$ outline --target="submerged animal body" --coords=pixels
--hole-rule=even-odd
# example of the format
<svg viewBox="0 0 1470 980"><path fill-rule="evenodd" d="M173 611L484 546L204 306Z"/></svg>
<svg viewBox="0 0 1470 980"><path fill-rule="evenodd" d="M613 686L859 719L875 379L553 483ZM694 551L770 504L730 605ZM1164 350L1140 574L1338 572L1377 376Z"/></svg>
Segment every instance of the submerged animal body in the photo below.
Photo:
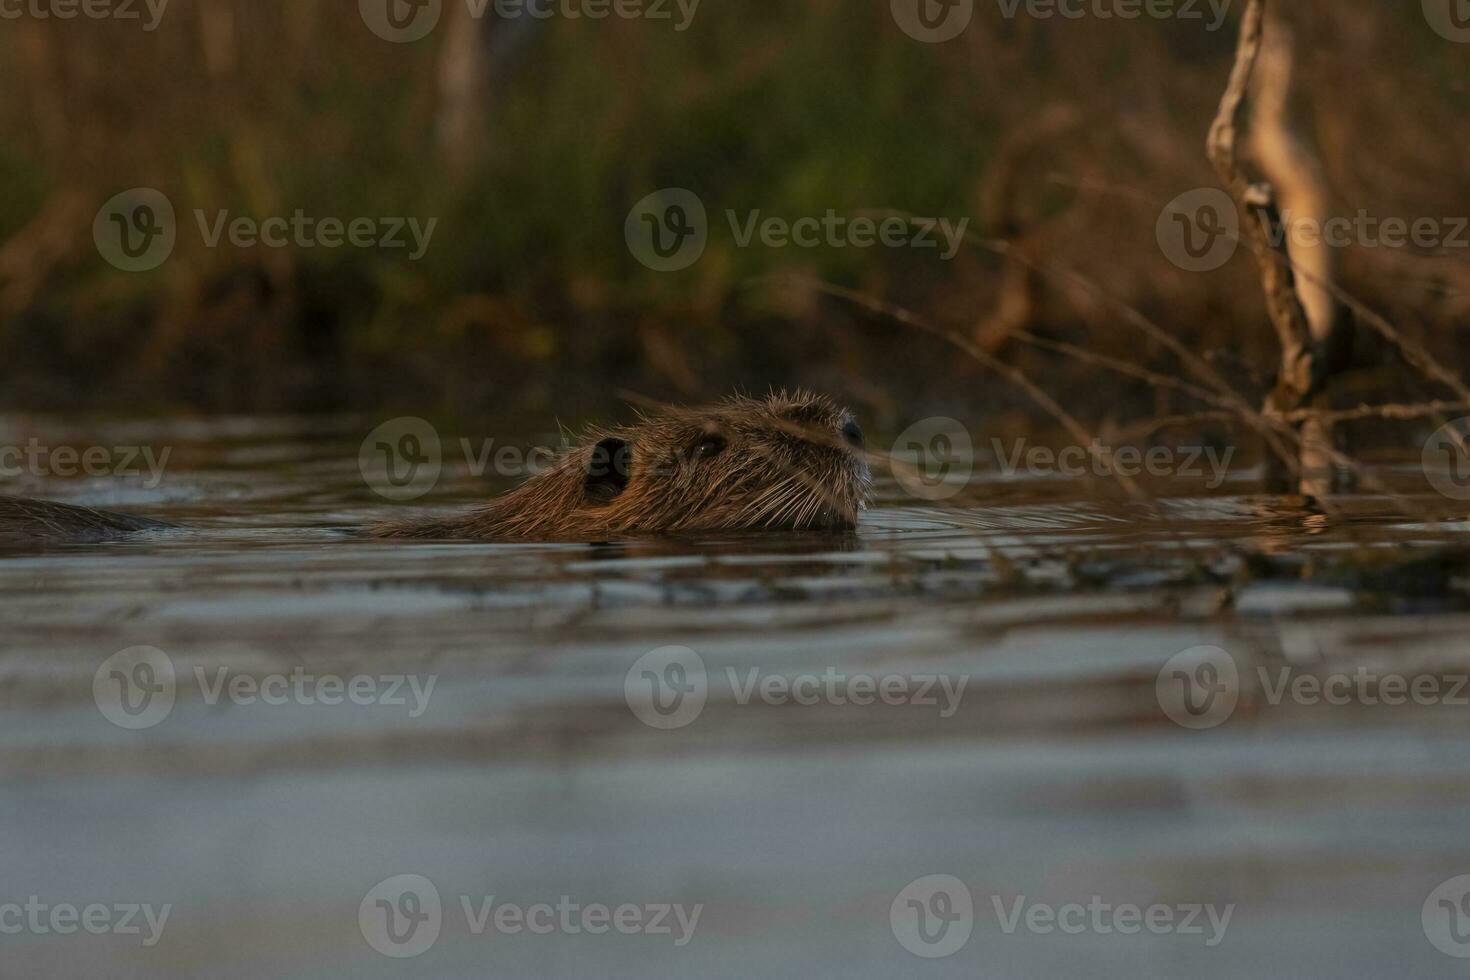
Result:
<svg viewBox="0 0 1470 980"><path fill-rule="evenodd" d="M161 522L129 515L58 503L0 495L0 540L43 541L57 540L82 542L108 540L142 532L168 529L172 526Z"/></svg>
<svg viewBox="0 0 1470 980"><path fill-rule="evenodd" d="M770 530L833 531L853 528L870 492L870 478L862 450L862 434L851 414L820 395L782 393L759 399L735 397L708 407L674 409L643 417L634 425L591 433L583 445L568 452L522 486L467 514L443 519L388 522L370 530L377 537L513 539L582 539L635 534Z"/></svg>
<svg viewBox="0 0 1470 980"><path fill-rule="evenodd" d="M762 398L733 397L702 408L675 408L642 417L633 425L596 431L518 488L462 515L386 521L363 530L364 535L385 539L514 541L593 540L633 535L768 531L840 531L853 529L871 491L861 431L851 414L819 394L781 392ZM0 496L0 540L105 540L169 528L164 522L55 503Z"/></svg>

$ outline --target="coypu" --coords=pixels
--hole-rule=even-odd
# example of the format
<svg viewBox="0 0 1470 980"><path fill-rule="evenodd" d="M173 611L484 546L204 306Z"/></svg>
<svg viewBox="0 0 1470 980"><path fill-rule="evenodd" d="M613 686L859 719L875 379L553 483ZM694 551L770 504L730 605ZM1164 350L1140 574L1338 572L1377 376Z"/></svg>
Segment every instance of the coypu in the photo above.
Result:
<svg viewBox="0 0 1470 980"><path fill-rule="evenodd" d="M635 425L590 433L586 443L561 455L548 469L512 491L465 515L443 519L390 522L371 528L368 533L380 537L503 539L579 539L620 534L763 530L840 530L853 528L868 491L868 470L859 453L863 435L851 415L819 395L781 393L760 400L736 397L706 408L670 410L643 418Z"/></svg>
<svg viewBox="0 0 1470 980"><path fill-rule="evenodd" d="M633 425L591 432L583 445L568 450L521 486L463 515L388 521L362 529L359 533L381 539L588 540L632 534L740 531L836 531L853 529L870 490L869 474L862 452L862 434L851 414L824 397L802 391L782 392L759 399L733 397L704 408L676 408L642 417ZM67 505L0 497L0 538L104 540L172 526L161 522Z"/></svg>

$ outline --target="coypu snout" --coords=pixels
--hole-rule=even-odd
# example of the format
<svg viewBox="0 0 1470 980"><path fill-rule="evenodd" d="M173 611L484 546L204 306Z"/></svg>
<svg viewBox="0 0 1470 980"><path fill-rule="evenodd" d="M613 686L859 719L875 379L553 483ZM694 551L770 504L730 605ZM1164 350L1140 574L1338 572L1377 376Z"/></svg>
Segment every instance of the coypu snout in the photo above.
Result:
<svg viewBox="0 0 1470 980"><path fill-rule="evenodd" d="M381 537L505 539L586 539L623 534L738 531L836 531L853 529L870 493L870 475L862 452L863 434L852 415L820 394L780 392L761 399L734 397L704 408L678 408L643 417L634 425L591 433L586 445L570 450L519 488L462 517L421 522L390 523L373 529Z"/></svg>

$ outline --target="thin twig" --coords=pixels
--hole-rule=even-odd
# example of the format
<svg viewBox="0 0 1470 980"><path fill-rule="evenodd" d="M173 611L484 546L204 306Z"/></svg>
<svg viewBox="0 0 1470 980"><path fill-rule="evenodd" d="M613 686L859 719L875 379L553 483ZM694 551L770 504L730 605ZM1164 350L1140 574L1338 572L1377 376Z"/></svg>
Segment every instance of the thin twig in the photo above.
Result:
<svg viewBox="0 0 1470 980"><path fill-rule="evenodd" d="M1005 377L1022 390L1043 410L1066 429L1079 445L1083 446L1093 459L1107 470L1132 497L1142 500L1149 499L1131 478L1113 468L1110 461L1096 450L1096 438L1048 394L1018 369L999 360L969 338L939 326L911 311L836 284L803 276L786 277L828 295L844 299L942 339L963 351L991 370Z"/></svg>

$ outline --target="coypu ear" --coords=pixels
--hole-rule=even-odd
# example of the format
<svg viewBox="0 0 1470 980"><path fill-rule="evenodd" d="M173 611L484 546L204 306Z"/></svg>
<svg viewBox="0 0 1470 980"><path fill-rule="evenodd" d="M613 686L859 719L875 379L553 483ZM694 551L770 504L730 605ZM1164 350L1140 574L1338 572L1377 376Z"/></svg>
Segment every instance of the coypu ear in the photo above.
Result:
<svg viewBox="0 0 1470 980"><path fill-rule="evenodd" d="M585 493L589 501L598 505L609 503L623 492L629 482L632 459L631 448L626 441L618 438L605 438L594 447L588 463L584 484Z"/></svg>

